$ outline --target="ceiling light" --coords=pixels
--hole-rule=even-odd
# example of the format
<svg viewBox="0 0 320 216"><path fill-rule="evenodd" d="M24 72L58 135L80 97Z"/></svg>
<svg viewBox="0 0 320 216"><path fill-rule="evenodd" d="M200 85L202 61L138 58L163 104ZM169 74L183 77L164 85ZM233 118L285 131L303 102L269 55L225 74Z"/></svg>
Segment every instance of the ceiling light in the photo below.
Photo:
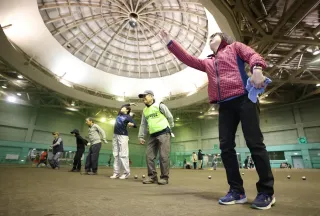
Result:
<svg viewBox="0 0 320 216"><path fill-rule="evenodd" d="M103 116L100 120L101 122L105 122L106 120L105 116L104 118Z"/></svg>
<svg viewBox="0 0 320 216"><path fill-rule="evenodd" d="M320 54L320 50L318 46L316 46L313 52L313 55L317 55Z"/></svg>
<svg viewBox="0 0 320 216"><path fill-rule="evenodd" d="M21 96L21 93L17 93L18 96Z"/></svg>
<svg viewBox="0 0 320 216"><path fill-rule="evenodd" d="M23 76L21 75L16 76L20 79L23 79Z"/></svg>
<svg viewBox="0 0 320 216"><path fill-rule="evenodd" d="M124 97L117 97L116 100L121 101L121 102L125 101Z"/></svg>
<svg viewBox="0 0 320 216"><path fill-rule="evenodd" d="M111 119L109 123L113 125L115 124L115 119Z"/></svg>
<svg viewBox="0 0 320 216"><path fill-rule="evenodd" d="M215 108L213 106L211 110L215 110Z"/></svg>
<svg viewBox="0 0 320 216"><path fill-rule="evenodd" d="M5 89L8 87L4 85L1 87Z"/></svg>
<svg viewBox="0 0 320 216"><path fill-rule="evenodd" d="M68 151L71 153L73 151Z"/></svg>
<svg viewBox="0 0 320 216"><path fill-rule="evenodd" d="M72 107L68 107L65 109L72 111L80 111L77 109Z"/></svg>
<svg viewBox="0 0 320 216"><path fill-rule="evenodd" d="M197 91L198 90L194 90L190 92L186 95L189 96L190 96L196 93Z"/></svg>
<svg viewBox="0 0 320 216"><path fill-rule="evenodd" d="M69 87L73 87L69 82L63 79L60 79L60 83L64 84L64 85Z"/></svg>
<svg viewBox="0 0 320 216"><path fill-rule="evenodd" d="M7 97L8 102L14 103L15 101L16 103L16 98L14 96L11 96Z"/></svg>
<svg viewBox="0 0 320 216"><path fill-rule="evenodd" d="M267 95L264 96L267 97L268 97L268 93Z"/></svg>
<svg viewBox="0 0 320 216"><path fill-rule="evenodd" d="M201 114L204 112L200 111Z"/></svg>
<svg viewBox="0 0 320 216"><path fill-rule="evenodd" d="M317 86L315 87L320 87L320 83L319 83L315 85Z"/></svg>

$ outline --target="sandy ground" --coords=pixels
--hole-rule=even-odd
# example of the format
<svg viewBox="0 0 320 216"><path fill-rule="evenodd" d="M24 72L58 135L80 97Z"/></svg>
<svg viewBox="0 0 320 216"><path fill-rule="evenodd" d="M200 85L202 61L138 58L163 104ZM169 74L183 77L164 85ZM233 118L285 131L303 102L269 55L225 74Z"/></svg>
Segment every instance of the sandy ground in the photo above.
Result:
<svg viewBox="0 0 320 216"><path fill-rule="evenodd" d="M146 169L132 169L132 174L129 180L113 180L108 178L112 173L112 169L100 168L98 176L87 176L76 173L68 173L66 168L58 170L43 168L32 168L28 166L0 166L0 216L54 216L58 215L75 216L93 215L116 216L145 216L149 215L166 216L199 216L210 216L214 215L225 216L235 215L240 216L267 216L271 215L310 216L320 216L320 170L273 170L276 181L275 187L277 203L272 209L264 211L255 210L250 208L250 204L241 205L223 206L218 204L218 198L226 193L228 189L224 170L211 171L207 170L193 170L171 169L169 185L164 186L154 185L142 185L141 180L141 175L146 174ZM256 197L255 183L258 179L255 170L242 170L246 191L250 203ZM134 180L133 175L139 175L139 180ZM306 176L308 180L302 181L301 176ZM287 175L291 175L291 180L286 179ZM212 179L208 180L208 175L212 175Z"/></svg>

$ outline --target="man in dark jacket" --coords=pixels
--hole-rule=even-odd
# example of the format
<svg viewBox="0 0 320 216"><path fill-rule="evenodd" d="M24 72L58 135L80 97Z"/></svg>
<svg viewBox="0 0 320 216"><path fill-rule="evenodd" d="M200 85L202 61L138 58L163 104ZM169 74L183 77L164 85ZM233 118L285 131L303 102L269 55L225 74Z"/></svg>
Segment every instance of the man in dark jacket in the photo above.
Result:
<svg viewBox="0 0 320 216"><path fill-rule="evenodd" d="M74 129L74 130L70 132L70 133L76 137L77 150L75 155L74 157L73 168L69 171L72 172L80 172L81 168L81 159L83 154L85 150L85 146L87 146L88 141L81 137L78 129Z"/></svg>
<svg viewBox="0 0 320 216"><path fill-rule="evenodd" d="M205 154L203 154L201 149L199 149L198 154L198 161L200 166L199 169L203 169L203 155Z"/></svg>

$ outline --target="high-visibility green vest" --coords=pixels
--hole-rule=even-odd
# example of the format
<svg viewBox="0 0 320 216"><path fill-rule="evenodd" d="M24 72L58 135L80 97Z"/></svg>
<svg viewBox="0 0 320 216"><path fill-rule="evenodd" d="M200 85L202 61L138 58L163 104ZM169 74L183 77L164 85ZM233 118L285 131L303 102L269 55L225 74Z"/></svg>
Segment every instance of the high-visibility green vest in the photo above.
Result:
<svg viewBox="0 0 320 216"><path fill-rule="evenodd" d="M144 116L146 119L148 123L149 129L149 133L152 134L163 130L167 128L168 127L170 127L167 119L160 111L160 104L158 103L154 103L149 107L145 107L143 111Z"/></svg>

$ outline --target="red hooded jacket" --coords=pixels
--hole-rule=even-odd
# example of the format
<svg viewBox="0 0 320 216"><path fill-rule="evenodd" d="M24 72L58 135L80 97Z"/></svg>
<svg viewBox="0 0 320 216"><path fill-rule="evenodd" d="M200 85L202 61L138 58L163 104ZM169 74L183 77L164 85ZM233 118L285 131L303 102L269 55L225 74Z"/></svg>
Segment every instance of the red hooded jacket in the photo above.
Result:
<svg viewBox="0 0 320 216"><path fill-rule="evenodd" d="M210 103L219 103L225 101L247 94L247 92L245 88L248 76L245 70L245 62L249 64L251 69L256 65L262 66L263 70L266 66L265 60L256 52L251 48L240 42L236 42L229 44L223 39L216 54L212 54L206 59L199 59L187 53L178 42L173 40L168 43L168 48L180 61L189 66L196 69L207 73L208 81L208 94Z"/></svg>

